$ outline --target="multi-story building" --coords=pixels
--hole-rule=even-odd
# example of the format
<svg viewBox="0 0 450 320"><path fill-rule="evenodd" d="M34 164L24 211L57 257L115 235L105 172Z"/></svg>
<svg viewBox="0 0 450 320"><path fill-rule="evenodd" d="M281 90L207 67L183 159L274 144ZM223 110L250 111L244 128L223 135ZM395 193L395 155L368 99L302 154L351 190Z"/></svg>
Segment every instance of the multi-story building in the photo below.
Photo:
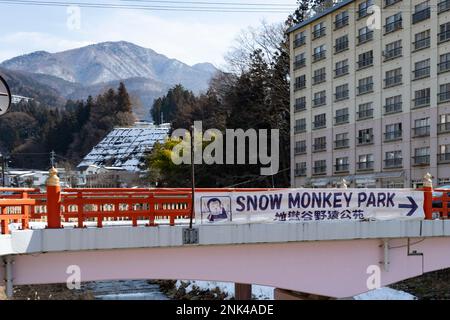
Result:
<svg viewBox="0 0 450 320"><path fill-rule="evenodd" d="M435 185L450 184L450 0L425 1L421 0L345 0L295 26L289 30L291 46L291 103L292 185L296 187L305 186L319 187L333 186L344 178L354 187L419 187L423 177L429 171L433 176Z"/></svg>

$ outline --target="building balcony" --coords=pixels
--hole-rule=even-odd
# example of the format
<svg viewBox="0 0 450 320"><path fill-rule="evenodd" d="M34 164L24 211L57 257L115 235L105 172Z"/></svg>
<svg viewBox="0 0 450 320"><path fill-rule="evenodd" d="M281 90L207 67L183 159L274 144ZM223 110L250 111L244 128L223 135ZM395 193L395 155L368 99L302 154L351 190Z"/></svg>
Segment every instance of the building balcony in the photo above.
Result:
<svg viewBox="0 0 450 320"><path fill-rule="evenodd" d="M298 91L306 88L306 81L302 81L300 82L296 82L294 85L294 91Z"/></svg>
<svg viewBox="0 0 450 320"><path fill-rule="evenodd" d="M394 32L402 28L402 20L397 20L399 21L396 21L389 23L384 26L384 33L386 34Z"/></svg>
<svg viewBox="0 0 450 320"><path fill-rule="evenodd" d="M374 170L374 161L368 161L364 162L358 162L357 165L357 170L360 171L369 171Z"/></svg>
<svg viewBox="0 0 450 320"><path fill-rule="evenodd" d="M357 144L360 146L373 144L374 142L374 136L372 135L365 135L357 137Z"/></svg>
<svg viewBox="0 0 450 320"><path fill-rule="evenodd" d="M450 101L450 91L446 91L448 92L443 92L438 94L438 103L442 103L445 102Z"/></svg>
<svg viewBox="0 0 450 320"><path fill-rule="evenodd" d="M385 61L391 60L402 56L402 47L398 47L390 50L387 50L383 52L384 60Z"/></svg>
<svg viewBox="0 0 450 320"><path fill-rule="evenodd" d="M298 38L294 40L294 48L297 48L301 46L306 44L306 36L305 36Z"/></svg>
<svg viewBox="0 0 450 320"><path fill-rule="evenodd" d="M317 122L313 122L313 130L317 130L321 129L326 128L326 122L324 121L321 121Z"/></svg>
<svg viewBox="0 0 450 320"><path fill-rule="evenodd" d="M349 172L349 164L339 164L335 165L335 173L345 173Z"/></svg>
<svg viewBox="0 0 450 320"><path fill-rule="evenodd" d="M450 122L446 122L448 123L439 123L438 126L438 132L439 134L448 133L450 132Z"/></svg>
<svg viewBox="0 0 450 320"><path fill-rule="evenodd" d="M339 149L348 148L349 146L349 139L343 139L339 140L335 140L334 143L334 149Z"/></svg>
<svg viewBox="0 0 450 320"><path fill-rule="evenodd" d="M349 24L349 17L347 16L340 19L335 20L334 25L335 26L334 29L337 30L346 26Z"/></svg>
<svg viewBox="0 0 450 320"><path fill-rule="evenodd" d="M335 119L335 125L347 124L349 121L349 114L343 114L345 115L336 116Z"/></svg>
<svg viewBox="0 0 450 320"><path fill-rule="evenodd" d="M344 90L346 91L343 91L335 93L335 102L336 102L348 99L349 97L349 90Z"/></svg>
<svg viewBox="0 0 450 320"><path fill-rule="evenodd" d="M429 165L430 163L430 156L428 155L423 155L419 156L414 156L413 159L413 164L414 166L418 166Z"/></svg>
<svg viewBox="0 0 450 320"><path fill-rule="evenodd" d="M384 168L388 169L397 168L401 168L403 165L403 159L401 158L395 158L391 159L385 159L384 162Z"/></svg>
<svg viewBox="0 0 450 320"><path fill-rule="evenodd" d="M322 74L320 74L315 76L314 75L312 79L313 85L316 85L322 83L326 81L326 74L324 73Z"/></svg>
<svg viewBox="0 0 450 320"><path fill-rule="evenodd" d="M358 86L357 89L357 95L361 95L373 92L373 83L369 83L367 84Z"/></svg>
<svg viewBox="0 0 450 320"><path fill-rule="evenodd" d="M393 131L384 133L384 141L387 142L395 141L403 139L402 138L402 131L400 130L396 130L398 131Z"/></svg>
<svg viewBox="0 0 450 320"><path fill-rule="evenodd" d="M430 66L414 70L413 73L413 80L416 80L428 77L430 77Z"/></svg>
<svg viewBox="0 0 450 320"><path fill-rule="evenodd" d="M322 143L318 144L315 144L311 147L313 147L313 152L325 152L326 150L326 143Z"/></svg>
<svg viewBox="0 0 450 320"><path fill-rule="evenodd" d="M313 31L312 34L313 40L320 38L326 35L326 27L323 27L319 29Z"/></svg>
<svg viewBox="0 0 450 320"><path fill-rule="evenodd" d="M304 147L295 147L294 149L295 155L299 155L306 154L307 150L306 146Z"/></svg>
<svg viewBox="0 0 450 320"><path fill-rule="evenodd" d="M301 168L303 169L295 169L295 173L294 173L296 177L302 177L306 176L306 168Z"/></svg>
<svg viewBox="0 0 450 320"><path fill-rule="evenodd" d="M316 166L318 167L313 167L313 175L317 176L318 175L325 175L326 173L326 166Z"/></svg>
<svg viewBox="0 0 450 320"><path fill-rule="evenodd" d="M384 78L384 88L387 88L400 85L402 84L402 75L397 75L395 76L386 78L385 80Z"/></svg>
<svg viewBox="0 0 450 320"><path fill-rule="evenodd" d="M448 30L443 32L442 32L438 34L438 42L440 43L445 42L449 40L450 40L450 30Z"/></svg>
<svg viewBox="0 0 450 320"><path fill-rule="evenodd" d="M414 50L415 51L427 48L431 47L430 46L430 37L427 37L420 40L413 42Z"/></svg>
<svg viewBox="0 0 450 320"><path fill-rule="evenodd" d="M358 64L358 70L363 69L368 67L373 66L373 58L371 58L369 59L361 60L357 62Z"/></svg>
<svg viewBox="0 0 450 320"><path fill-rule="evenodd" d="M343 76L349 74L349 66L347 65L348 66L344 66L340 68L338 68L334 70L335 76L335 78Z"/></svg>
<svg viewBox="0 0 450 320"><path fill-rule="evenodd" d="M347 41L340 43L336 45L335 45L334 49L335 47L335 54L345 51L348 49L349 49L349 42Z"/></svg>
<svg viewBox="0 0 450 320"><path fill-rule="evenodd" d="M366 110L365 110L357 112L357 120L363 120L373 118L373 109L368 109Z"/></svg>
<svg viewBox="0 0 450 320"><path fill-rule="evenodd" d="M430 18L431 10L431 8L429 7L427 8L422 10L414 13L412 16L412 23L414 24L419 22Z"/></svg>
<svg viewBox="0 0 450 320"><path fill-rule="evenodd" d="M439 14L446 11L450 10L450 0L445 0L438 3L438 14Z"/></svg>
<svg viewBox="0 0 450 320"><path fill-rule="evenodd" d="M419 127L416 127L412 129L413 131L413 137L425 137L430 136L430 126L423 126Z"/></svg>
<svg viewBox="0 0 450 320"><path fill-rule="evenodd" d="M370 41L373 40L373 35L374 33L372 29L371 31L369 31L364 34L359 35L357 36L358 44L359 45Z"/></svg>
<svg viewBox="0 0 450 320"><path fill-rule="evenodd" d="M322 106L326 104L326 97L321 97L319 98L313 99L313 107L317 107Z"/></svg>
<svg viewBox="0 0 450 320"><path fill-rule="evenodd" d="M450 61L444 61L446 62L442 62L438 64L438 72L441 73L445 72L450 71Z"/></svg>
<svg viewBox="0 0 450 320"><path fill-rule="evenodd" d="M430 96L425 96L423 97L417 98L413 100L414 104L413 107L414 109L429 106L430 104Z"/></svg>
<svg viewBox="0 0 450 320"><path fill-rule="evenodd" d="M437 156L438 159L437 160L439 164L441 164L450 163L450 153L439 153Z"/></svg>
<svg viewBox="0 0 450 320"><path fill-rule="evenodd" d="M294 106L294 111L296 112L300 112L306 110L306 103L296 103Z"/></svg>
<svg viewBox="0 0 450 320"><path fill-rule="evenodd" d="M314 53L312 57L313 57L313 62L316 62L322 60L326 58L326 51L322 51Z"/></svg>
<svg viewBox="0 0 450 320"><path fill-rule="evenodd" d="M294 133L296 134L306 132L306 125L302 125L304 126L295 126L294 129Z"/></svg>
<svg viewBox="0 0 450 320"><path fill-rule="evenodd" d="M306 58L302 58L304 59L296 60L294 63L294 70L297 70L306 66Z"/></svg>
<svg viewBox="0 0 450 320"><path fill-rule="evenodd" d="M387 115L402 112L402 102L398 102L396 103L392 103L384 106L384 110L385 108L384 114Z"/></svg>

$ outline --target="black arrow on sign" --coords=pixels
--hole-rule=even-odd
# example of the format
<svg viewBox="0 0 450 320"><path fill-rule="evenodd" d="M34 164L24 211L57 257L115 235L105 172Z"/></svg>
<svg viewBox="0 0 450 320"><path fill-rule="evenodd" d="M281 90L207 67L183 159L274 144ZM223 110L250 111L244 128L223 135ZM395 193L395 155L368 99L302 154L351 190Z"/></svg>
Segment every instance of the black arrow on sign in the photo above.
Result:
<svg viewBox="0 0 450 320"><path fill-rule="evenodd" d="M413 197L409 196L407 198L410 202L410 204L399 204L399 208L402 209L410 209L409 214L408 212L407 216L412 216L418 208L418 206Z"/></svg>

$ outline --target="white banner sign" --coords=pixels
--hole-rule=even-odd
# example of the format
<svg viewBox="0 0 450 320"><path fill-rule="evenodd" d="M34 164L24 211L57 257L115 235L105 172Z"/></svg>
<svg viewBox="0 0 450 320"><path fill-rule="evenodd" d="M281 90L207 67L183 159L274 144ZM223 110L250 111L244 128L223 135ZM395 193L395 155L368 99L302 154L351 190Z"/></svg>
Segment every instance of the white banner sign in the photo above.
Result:
<svg viewBox="0 0 450 320"><path fill-rule="evenodd" d="M286 190L255 192L238 191L234 192L215 193L201 192L196 194L196 223L206 224L211 223L236 223L306 221L357 221L370 219L375 220L408 220L421 219L425 217L423 207L424 197L423 192L406 189L286 189Z"/></svg>

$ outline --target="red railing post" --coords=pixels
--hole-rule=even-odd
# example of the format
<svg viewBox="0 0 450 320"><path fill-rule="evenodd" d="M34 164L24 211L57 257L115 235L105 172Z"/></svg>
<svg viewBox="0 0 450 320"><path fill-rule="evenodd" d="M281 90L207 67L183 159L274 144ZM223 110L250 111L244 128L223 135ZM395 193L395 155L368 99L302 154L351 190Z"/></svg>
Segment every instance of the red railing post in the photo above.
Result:
<svg viewBox="0 0 450 320"><path fill-rule="evenodd" d="M431 174L427 173L424 177L423 185L424 197L424 207L425 217L428 221L433 219L433 210L432 206L433 196L433 191L432 178Z"/></svg>
<svg viewBox="0 0 450 320"><path fill-rule="evenodd" d="M62 227L61 222L61 190L60 183L59 179L57 175L57 171L54 167L49 170L49 177L46 182L47 190L47 227L50 229L58 229Z"/></svg>

